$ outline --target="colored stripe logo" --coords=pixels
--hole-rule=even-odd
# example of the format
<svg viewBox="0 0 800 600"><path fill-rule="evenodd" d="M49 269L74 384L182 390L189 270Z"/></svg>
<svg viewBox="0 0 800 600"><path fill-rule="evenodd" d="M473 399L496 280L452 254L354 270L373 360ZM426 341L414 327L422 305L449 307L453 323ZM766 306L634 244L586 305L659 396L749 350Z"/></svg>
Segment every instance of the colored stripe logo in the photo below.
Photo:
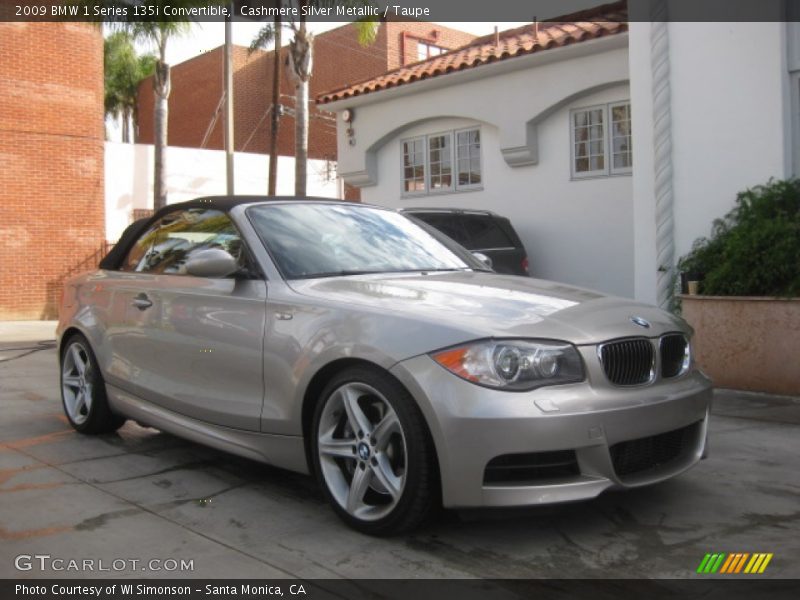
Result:
<svg viewBox="0 0 800 600"><path fill-rule="evenodd" d="M707 553L702 560L696 572L700 574L762 574L773 557L773 553Z"/></svg>

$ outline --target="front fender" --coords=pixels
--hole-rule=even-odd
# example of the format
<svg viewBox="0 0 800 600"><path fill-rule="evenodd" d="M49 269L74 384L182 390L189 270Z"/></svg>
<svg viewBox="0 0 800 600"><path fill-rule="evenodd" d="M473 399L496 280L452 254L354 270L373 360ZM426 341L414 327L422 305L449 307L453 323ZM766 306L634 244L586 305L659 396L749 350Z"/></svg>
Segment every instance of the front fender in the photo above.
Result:
<svg viewBox="0 0 800 600"><path fill-rule="evenodd" d="M344 359L356 359L373 364L387 371L403 360L441 348L474 339L474 334L445 325L428 322L398 313L384 313L359 306L355 307L334 302L324 303L297 295L287 288L272 283L269 294L264 361L265 398L261 427L264 432L288 435L302 435L302 407L309 385L317 373L332 363Z"/></svg>

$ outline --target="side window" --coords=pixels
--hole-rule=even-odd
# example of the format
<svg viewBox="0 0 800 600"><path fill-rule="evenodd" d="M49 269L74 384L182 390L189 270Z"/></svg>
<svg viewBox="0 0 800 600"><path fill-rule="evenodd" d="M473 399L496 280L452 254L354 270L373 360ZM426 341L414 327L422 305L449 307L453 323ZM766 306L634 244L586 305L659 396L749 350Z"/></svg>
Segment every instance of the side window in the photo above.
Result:
<svg viewBox="0 0 800 600"><path fill-rule="evenodd" d="M195 252L211 248L222 248L234 256L242 265L246 262L241 237L229 217L219 210L198 208L179 211L164 216L140 236L129 252L122 266L122 270L136 272L181 275L185 274L185 264Z"/></svg>
<svg viewBox="0 0 800 600"><path fill-rule="evenodd" d="M509 248L514 247L514 244L502 230L491 216L473 215L463 215L463 222L469 239L469 243L466 247L471 250Z"/></svg>
<svg viewBox="0 0 800 600"><path fill-rule="evenodd" d="M463 228L460 218L456 215L450 214L422 213L415 216L446 235L461 245L466 247L468 242L468 238L466 233Z"/></svg>

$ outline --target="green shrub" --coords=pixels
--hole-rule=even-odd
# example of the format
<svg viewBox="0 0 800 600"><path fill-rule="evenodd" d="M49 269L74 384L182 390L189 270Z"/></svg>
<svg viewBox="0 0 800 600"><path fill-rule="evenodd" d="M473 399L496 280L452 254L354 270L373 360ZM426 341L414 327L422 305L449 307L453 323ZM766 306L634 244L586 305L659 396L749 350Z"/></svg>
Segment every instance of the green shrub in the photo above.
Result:
<svg viewBox="0 0 800 600"><path fill-rule="evenodd" d="M766 185L754 187L738 194L735 207L725 217L714 222L711 237L696 240L691 251L679 261L678 266L681 271L699 279L701 293L708 295L735 296L800 296L800 180L776 181L771 179Z"/></svg>

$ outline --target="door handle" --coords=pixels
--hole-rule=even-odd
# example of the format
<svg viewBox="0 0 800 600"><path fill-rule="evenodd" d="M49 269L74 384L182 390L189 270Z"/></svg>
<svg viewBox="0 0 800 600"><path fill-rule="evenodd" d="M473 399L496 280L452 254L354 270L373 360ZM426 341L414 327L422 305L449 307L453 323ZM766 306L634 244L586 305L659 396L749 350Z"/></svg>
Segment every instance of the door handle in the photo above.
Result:
<svg viewBox="0 0 800 600"><path fill-rule="evenodd" d="M132 305L140 310L144 310L152 306L152 301L148 298L146 294L140 294L133 300Z"/></svg>

